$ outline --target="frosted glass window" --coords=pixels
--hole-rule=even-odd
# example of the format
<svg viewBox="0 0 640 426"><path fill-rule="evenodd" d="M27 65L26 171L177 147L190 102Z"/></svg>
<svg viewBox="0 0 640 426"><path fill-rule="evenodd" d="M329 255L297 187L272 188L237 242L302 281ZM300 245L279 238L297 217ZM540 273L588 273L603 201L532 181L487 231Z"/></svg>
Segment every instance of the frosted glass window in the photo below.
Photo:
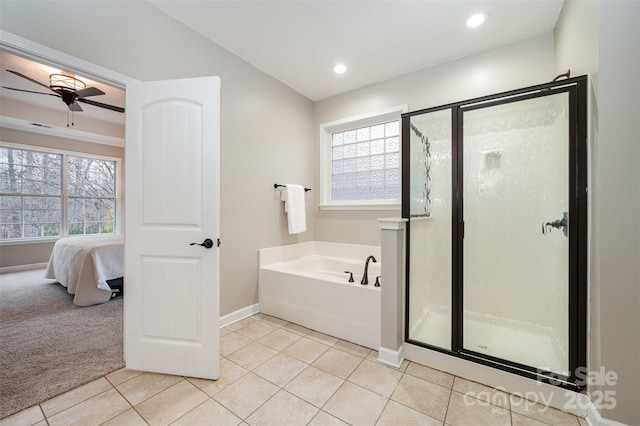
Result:
<svg viewBox="0 0 640 426"><path fill-rule="evenodd" d="M343 190L343 200L355 200L356 198L356 188L354 187L345 187Z"/></svg>
<svg viewBox="0 0 640 426"><path fill-rule="evenodd" d="M354 130L350 131L344 132L344 142L345 144L349 144L355 142L356 140L356 132L357 131ZM336 135L335 133L334 136Z"/></svg>
<svg viewBox="0 0 640 426"><path fill-rule="evenodd" d="M357 152L356 150L356 146L355 144L351 144L346 146L343 148L343 154L344 158L350 158L355 157Z"/></svg>
<svg viewBox="0 0 640 426"><path fill-rule="evenodd" d="M357 159L357 165L358 171L366 171L370 170L370 158L368 157L362 157Z"/></svg>
<svg viewBox="0 0 640 426"><path fill-rule="evenodd" d="M371 197L374 199L380 199L384 198L385 191L385 187L383 186L373 186L371 189Z"/></svg>
<svg viewBox="0 0 640 426"><path fill-rule="evenodd" d="M375 140L371 141L370 150L371 155L381 154L384 153L385 147L385 145L384 140L380 139L379 140Z"/></svg>
<svg viewBox="0 0 640 426"><path fill-rule="evenodd" d="M370 194L371 192L370 187L358 187L357 190L357 199L360 200L366 200L370 198Z"/></svg>
<svg viewBox="0 0 640 426"><path fill-rule="evenodd" d="M387 170L390 169L395 169L399 168L399 154L397 153L393 153L391 154L387 154L385 160L385 167Z"/></svg>
<svg viewBox="0 0 640 426"><path fill-rule="evenodd" d="M370 187L370 180L371 176L370 172L358 172L357 175L357 185L360 187Z"/></svg>
<svg viewBox="0 0 640 426"><path fill-rule="evenodd" d="M332 168L331 191L332 201L396 200L400 198L400 126L398 120L337 132L331 135L332 147Z"/></svg>
<svg viewBox="0 0 640 426"><path fill-rule="evenodd" d="M395 122L390 122L385 124L385 135L388 136L392 136L399 135L399 121L393 121Z"/></svg>
<svg viewBox="0 0 640 426"><path fill-rule="evenodd" d="M385 126L382 124L374 126L371 126L371 133L370 135L372 140L374 139L378 139L384 137Z"/></svg>
<svg viewBox="0 0 640 426"><path fill-rule="evenodd" d="M344 172L352 172L356 171L356 159L348 159L344 160Z"/></svg>
<svg viewBox="0 0 640 426"><path fill-rule="evenodd" d="M371 162L370 165L372 170L384 169L384 155L375 155L370 158Z"/></svg>
<svg viewBox="0 0 640 426"><path fill-rule="evenodd" d="M357 141L366 141L370 140L370 127L367 127L363 128L357 129Z"/></svg>
<svg viewBox="0 0 640 426"><path fill-rule="evenodd" d="M372 186L377 186L384 187L385 177L385 171L383 170L380 170L376 171L372 171L370 175L371 176Z"/></svg>
<svg viewBox="0 0 640 426"><path fill-rule="evenodd" d="M386 148L386 152L399 152L399 140L398 136L393 138L389 138L385 140Z"/></svg>
<svg viewBox="0 0 640 426"><path fill-rule="evenodd" d="M335 160L342 159L344 150L342 146L338 146L340 147L334 147L333 150L333 159Z"/></svg>
<svg viewBox="0 0 640 426"><path fill-rule="evenodd" d="M357 156L360 157L368 156L370 153L370 148L369 150L370 145L368 141L367 142L359 143L357 145Z"/></svg>

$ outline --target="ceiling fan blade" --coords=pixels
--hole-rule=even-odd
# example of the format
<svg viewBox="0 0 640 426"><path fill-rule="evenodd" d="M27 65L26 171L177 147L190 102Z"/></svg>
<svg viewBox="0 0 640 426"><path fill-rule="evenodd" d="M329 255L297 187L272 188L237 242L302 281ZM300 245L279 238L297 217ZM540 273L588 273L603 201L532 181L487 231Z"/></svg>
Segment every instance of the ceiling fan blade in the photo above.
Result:
<svg viewBox="0 0 640 426"><path fill-rule="evenodd" d="M125 109L121 107L111 105L90 100L81 98L80 98L75 101L103 108L122 113L126 112L125 111Z"/></svg>
<svg viewBox="0 0 640 426"><path fill-rule="evenodd" d="M33 91L21 89L14 88L3 86L1 86L2 88L17 91L30 93L47 95L56 97L60 97L60 95L52 93L46 93Z"/></svg>
<svg viewBox="0 0 640 426"><path fill-rule="evenodd" d="M89 88L82 89L75 92L75 94L78 98L82 98L90 96L104 95L105 93L99 89L98 89L94 87L87 87Z"/></svg>
<svg viewBox="0 0 640 426"><path fill-rule="evenodd" d="M7 69L8 72L13 73L13 74L28 80L43 87L44 87L49 90L53 90L50 87L42 83L23 74L19 72Z"/></svg>
<svg viewBox="0 0 640 426"><path fill-rule="evenodd" d="M80 105L76 102L75 101L67 106L70 108L68 109L75 112L79 112L83 111L83 110Z"/></svg>

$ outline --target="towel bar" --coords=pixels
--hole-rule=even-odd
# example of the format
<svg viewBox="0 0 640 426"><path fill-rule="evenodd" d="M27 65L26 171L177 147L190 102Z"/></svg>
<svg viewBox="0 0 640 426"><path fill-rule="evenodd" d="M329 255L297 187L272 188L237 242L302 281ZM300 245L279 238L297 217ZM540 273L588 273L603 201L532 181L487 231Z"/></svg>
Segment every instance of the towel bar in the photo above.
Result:
<svg viewBox="0 0 640 426"><path fill-rule="evenodd" d="M275 183L274 186L274 188L278 189L276 188L280 187L285 187L285 185L283 185ZM306 188L306 187L304 188L305 192L311 191L311 188Z"/></svg>

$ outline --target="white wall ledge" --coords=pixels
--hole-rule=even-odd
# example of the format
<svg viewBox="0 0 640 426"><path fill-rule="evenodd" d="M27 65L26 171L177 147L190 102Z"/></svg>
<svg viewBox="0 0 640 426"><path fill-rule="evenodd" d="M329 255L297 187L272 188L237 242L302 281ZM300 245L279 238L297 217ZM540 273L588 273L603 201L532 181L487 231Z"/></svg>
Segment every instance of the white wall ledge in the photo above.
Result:
<svg viewBox="0 0 640 426"><path fill-rule="evenodd" d="M378 219L380 229L385 230L400 230L405 228L409 219L396 217L397 218L382 218Z"/></svg>

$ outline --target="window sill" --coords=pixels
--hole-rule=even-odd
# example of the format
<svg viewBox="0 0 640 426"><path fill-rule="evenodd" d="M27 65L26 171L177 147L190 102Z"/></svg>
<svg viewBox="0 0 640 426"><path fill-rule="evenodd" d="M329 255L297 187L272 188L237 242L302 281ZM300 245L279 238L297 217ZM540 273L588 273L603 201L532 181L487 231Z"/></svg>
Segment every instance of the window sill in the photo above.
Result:
<svg viewBox="0 0 640 426"><path fill-rule="evenodd" d="M54 237L44 237L30 238L18 239L4 240L0 240L0 246L22 245L33 244L54 243L63 236L56 236Z"/></svg>
<svg viewBox="0 0 640 426"><path fill-rule="evenodd" d="M119 233L99 233L95 234L76 234L63 236L45 237L39 237L19 239L4 240L0 240L0 246L22 245L33 244L55 243L58 240L63 238L88 236L105 235L119 235Z"/></svg>
<svg viewBox="0 0 640 426"><path fill-rule="evenodd" d="M401 204L397 203L388 203L386 204L321 204L318 206L320 210L335 211L350 211L365 210L374 211L378 210L382 211L393 210L401 210Z"/></svg>

